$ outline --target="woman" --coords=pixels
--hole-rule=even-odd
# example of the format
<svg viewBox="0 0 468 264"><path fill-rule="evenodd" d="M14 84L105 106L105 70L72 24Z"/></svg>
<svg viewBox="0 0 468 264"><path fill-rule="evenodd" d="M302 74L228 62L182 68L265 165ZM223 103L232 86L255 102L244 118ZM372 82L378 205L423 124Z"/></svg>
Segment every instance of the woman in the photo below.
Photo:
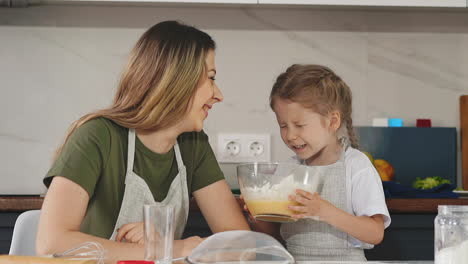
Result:
<svg viewBox="0 0 468 264"><path fill-rule="evenodd" d="M122 76L114 101L111 107L84 116L72 125L62 147L58 149L55 162L43 181L49 188L44 201L37 239L37 254L47 254L64 251L86 241L100 242L107 251L107 263L122 259L142 259L144 254L142 242L142 204L156 202L173 205L176 209L176 239L180 239L187 219L189 195L193 195L213 232L249 228L225 180L208 142L208 138L202 130L204 121L213 105L223 100L223 96L215 83L215 43L209 35L195 28L172 21L166 21L155 25L143 34L132 51L128 65ZM186 256L202 241L198 236L174 241L174 257Z"/></svg>

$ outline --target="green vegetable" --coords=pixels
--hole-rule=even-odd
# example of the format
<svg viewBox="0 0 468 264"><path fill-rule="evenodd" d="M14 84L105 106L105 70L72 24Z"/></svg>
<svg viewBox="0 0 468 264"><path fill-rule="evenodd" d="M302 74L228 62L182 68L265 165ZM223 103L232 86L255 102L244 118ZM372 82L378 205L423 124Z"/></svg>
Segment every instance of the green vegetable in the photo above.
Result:
<svg viewBox="0 0 468 264"><path fill-rule="evenodd" d="M431 189L437 186L444 184L451 184L451 181L443 178L439 176L434 176L436 177L427 177L423 179L422 179L418 177L416 179L413 183L413 187L417 189L423 189L423 190L427 189Z"/></svg>

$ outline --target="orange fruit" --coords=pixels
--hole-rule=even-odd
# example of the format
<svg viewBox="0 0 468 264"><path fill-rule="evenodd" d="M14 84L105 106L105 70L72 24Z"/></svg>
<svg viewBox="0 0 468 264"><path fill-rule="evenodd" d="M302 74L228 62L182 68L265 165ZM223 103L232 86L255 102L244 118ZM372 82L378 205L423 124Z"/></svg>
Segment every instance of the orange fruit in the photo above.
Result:
<svg viewBox="0 0 468 264"><path fill-rule="evenodd" d="M378 159L374 160L374 165L376 168L383 182L384 181L390 181L394 179L394 169L392 165L387 161L382 159Z"/></svg>

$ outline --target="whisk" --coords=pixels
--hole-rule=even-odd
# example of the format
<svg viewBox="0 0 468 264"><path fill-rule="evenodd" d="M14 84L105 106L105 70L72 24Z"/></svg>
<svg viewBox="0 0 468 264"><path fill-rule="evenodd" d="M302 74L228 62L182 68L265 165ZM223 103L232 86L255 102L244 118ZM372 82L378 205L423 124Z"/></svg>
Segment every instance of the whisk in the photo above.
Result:
<svg viewBox="0 0 468 264"><path fill-rule="evenodd" d="M85 242L75 247L60 253L56 253L52 254L52 258L64 258L78 260L96 260L97 264L104 264L105 255L106 251L101 244L94 242Z"/></svg>

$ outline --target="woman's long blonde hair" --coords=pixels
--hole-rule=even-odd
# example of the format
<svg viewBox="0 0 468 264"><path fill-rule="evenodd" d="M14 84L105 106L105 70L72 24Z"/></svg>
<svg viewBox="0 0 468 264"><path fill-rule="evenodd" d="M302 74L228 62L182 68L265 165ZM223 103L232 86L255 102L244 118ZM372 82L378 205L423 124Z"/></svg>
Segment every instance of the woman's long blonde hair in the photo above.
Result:
<svg viewBox="0 0 468 264"><path fill-rule="evenodd" d="M208 34L190 26L182 24L176 21L166 21L154 25L142 35L131 52L128 63L122 74L113 103L110 107L90 113L82 117L71 125L67 133L63 144L57 149L54 159L58 157L64 145L75 130L88 121L100 117L105 117L124 127L143 130L152 131L171 126L181 121L191 104L191 99L203 74L206 72L205 61L208 52L215 49L215 42Z"/></svg>
<svg viewBox="0 0 468 264"><path fill-rule="evenodd" d="M346 83L328 67L317 65L302 65L294 64L283 73L278 76L270 95L270 105L273 110L275 98L279 98L296 102L324 116L335 110L339 111L341 115L341 123L340 127L337 131L337 138L343 143L348 144L355 148L358 148L358 141L354 131L352 117L352 94L350 89Z"/></svg>

